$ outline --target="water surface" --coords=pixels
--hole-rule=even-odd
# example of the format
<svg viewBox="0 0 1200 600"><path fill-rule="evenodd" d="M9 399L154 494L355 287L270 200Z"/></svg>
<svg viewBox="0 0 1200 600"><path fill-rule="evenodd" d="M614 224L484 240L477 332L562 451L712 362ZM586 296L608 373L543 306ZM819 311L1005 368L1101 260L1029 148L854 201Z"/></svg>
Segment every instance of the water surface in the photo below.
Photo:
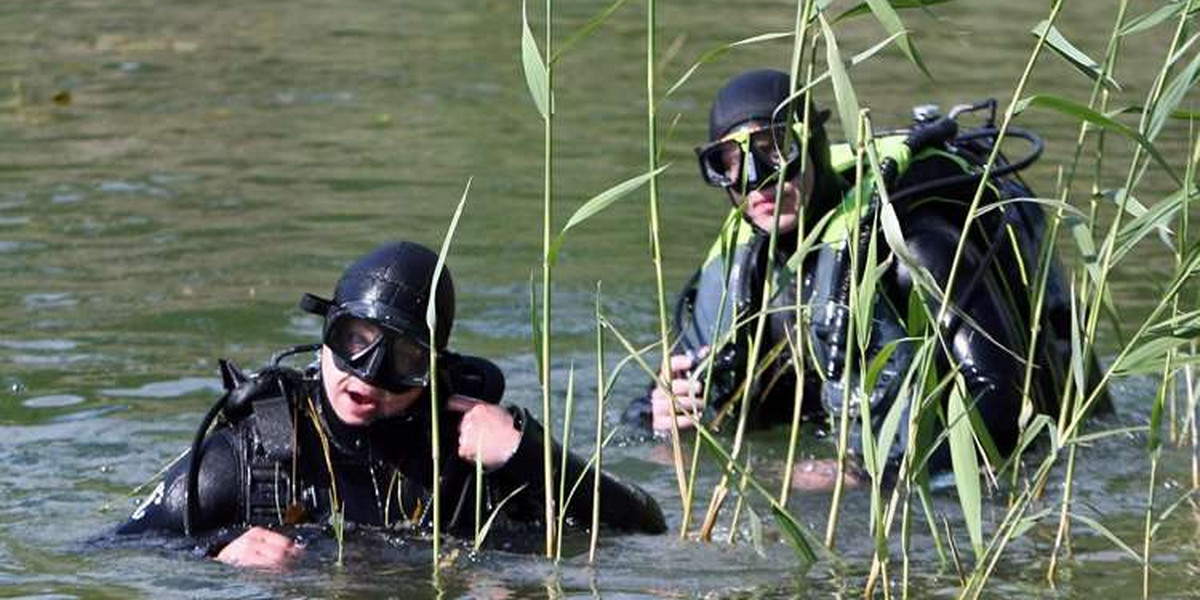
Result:
<svg viewBox="0 0 1200 600"><path fill-rule="evenodd" d="M468 178L473 186L449 262L460 292L454 346L496 359L507 371L511 402L539 406L528 322L528 284L540 255L542 129L520 71L518 5L491 0L469 3L343 1L9 0L0 7L0 213L0 549L1 594L47 597L408 597L430 595L427 542L351 535L345 568L334 567L334 544L317 535L305 562L287 575L243 574L171 549L95 548L81 542L124 518L136 503L129 493L180 452L216 391L215 358L227 357L253 368L279 347L314 340L320 325L294 308L301 292L327 293L346 262L385 239L406 238L437 245ZM771 597L856 595L869 563L865 494L852 493L838 547L849 561L803 571L769 525L762 556L748 541L745 521L737 545L682 543L672 537L603 537L598 568L587 567L581 537L563 565L500 552L461 556L444 581L448 594L498 598L554 595ZM556 70L558 222L588 197L644 169L644 5L631 2L599 33L567 53ZM906 17L936 78L930 81L892 50L852 72L860 98L881 125L903 125L911 105L1009 97L1032 42L1028 30L1045 16L1046 2L955 2ZM604 307L633 338L649 342L656 330L644 197L624 201L569 235L556 276L554 376L560 391L574 362L582 398L592 399L592 305L596 281L603 280ZM726 202L696 178L691 150L706 134L707 102L722 80L741 70L764 65L785 67L791 47L777 43L735 50L697 72L689 83L662 103L663 160L674 165L662 176L664 266L670 290L682 284L715 233ZM993 596L1128 598L1140 592L1140 567L1101 536L1079 525L1056 591L1042 581L1055 528L1049 520L1012 545L993 579ZM790 27L793 6L781 1L742 3L697 0L659 4L661 92L704 52L724 42ZM1110 438L1081 454L1077 509L1137 547L1149 469L1140 436ZM1155 546L1156 596L1181 598L1194 592L1200 517L1187 505L1172 515ZM672 475L658 451L636 446L612 449L607 464L659 496L673 526L681 519ZM1130 91L1117 104L1140 104L1168 38L1164 29L1132 40L1118 76ZM1167 272L1169 256L1150 246L1118 274L1117 298L1131 319L1146 312L1151 295L1144 272ZM917 597L953 597L958 579L917 526L911 584ZM1094 1L1069 5L1060 26L1085 52L1100 55L1116 1ZM1049 140L1046 157L1028 175L1035 189L1050 190L1075 128L1053 115L1034 112L1020 121ZM1029 89L1086 100L1087 84L1063 61L1046 56ZM1145 424L1153 385L1134 381L1118 387L1120 416L1105 426ZM1187 452L1168 450L1160 476L1159 507L1179 496L1191 469ZM862 50L884 36L878 24L861 19L838 26L844 53ZM753 437L758 472L777 475L785 451L778 431ZM811 526L822 527L829 503L825 495L797 495L791 505ZM576 2L557 8L561 33L583 25L603 4ZM934 507L961 533L955 499L947 494ZM618 405L643 385L636 375L619 382ZM1152 169L1142 193L1151 198L1168 186ZM1163 144L1182 152L1183 133L1168 131ZM988 519L1003 515L1003 498L986 503ZM1105 172L1101 186L1119 185L1123 169ZM820 440L805 440L805 452L827 451ZM578 419L590 424L594 409L585 402ZM1050 489L1041 508L1052 508L1060 490ZM716 481L709 468L700 489Z"/></svg>

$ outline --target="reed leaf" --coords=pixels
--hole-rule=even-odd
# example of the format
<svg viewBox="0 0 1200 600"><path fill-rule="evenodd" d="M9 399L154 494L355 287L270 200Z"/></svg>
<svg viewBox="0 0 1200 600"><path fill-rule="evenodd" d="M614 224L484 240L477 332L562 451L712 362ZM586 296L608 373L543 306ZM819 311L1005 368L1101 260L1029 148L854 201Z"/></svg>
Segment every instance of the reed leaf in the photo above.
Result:
<svg viewBox="0 0 1200 600"><path fill-rule="evenodd" d="M544 120L549 118L552 108L552 102L551 93L549 89L547 68L541 57L540 51L528 23L526 2L522 1L522 62L527 85L539 113Z"/></svg>
<svg viewBox="0 0 1200 600"><path fill-rule="evenodd" d="M1140 145L1167 173L1177 184L1181 184L1180 178L1150 140L1135 130L1104 115L1088 107L1059 96L1040 94L1020 100L1014 108L1014 113L1020 113L1030 107L1036 107L1049 109L1094 125L1126 137Z"/></svg>
<svg viewBox="0 0 1200 600"><path fill-rule="evenodd" d="M900 34L895 34L886 38L860 53L852 56L847 66L852 68L871 58L884 48L900 37ZM787 106L817 85L822 83L831 77L828 70L819 75L808 80L808 83L791 94L782 101L776 110L778 111L780 107Z"/></svg>
<svg viewBox="0 0 1200 600"><path fill-rule="evenodd" d="M440 572L441 564L440 545L441 529L441 516L440 477L441 467L440 428L439 417L441 400L438 389L437 352L430 352L430 391L431 415L430 420L432 475L433 535L433 555L435 576ZM454 212L440 248L430 284L430 291L425 318L430 338L435 340L437 320L437 283L443 270L448 252L467 199L473 179L468 179L459 202Z"/></svg>
<svg viewBox="0 0 1200 600"><path fill-rule="evenodd" d="M671 165L667 164L658 168L653 171L636 176L618 184L591 198L575 211L561 231L556 237L550 249L548 259L551 265L555 265L566 233L573 228L599 213L623 197L637 190L647 183L650 179L668 169Z"/></svg>
<svg viewBox="0 0 1200 600"><path fill-rule="evenodd" d="M501 513L504 506L513 498L528 487L528 483L523 483L507 495L498 503L481 528L475 549L478 550L481 545L485 541L497 515Z"/></svg>
<svg viewBox="0 0 1200 600"><path fill-rule="evenodd" d="M874 461L868 461L867 469L875 468L871 475L876 478L884 474L892 445L912 396L911 373L915 372L916 365L914 362L905 382L901 387L890 407L879 430Z"/></svg>
<svg viewBox="0 0 1200 600"><path fill-rule="evenodd" d="M1168 353L1195 338L1188 337L1164 336L1145 341L1136 348L1122 356L1112 367L1115 376L1125 376L1160 372Z"/></svg>
<svg viewBox="0 0 1200 600"><path fill-rule="evenodd" d="M1127 554L1140 565L1143 564L1142 556L1134 550L1104 525L1092 518L1072 512L1070 515L1071 518L1084 524L1111 542L1117 548Z"/></svg>
<svg viewBox="0 0 1200 600"><path fill-rule="evenodd" d="M1151 141L1155 140L1168 120L1184 99L1190 89L1195 87L1200 67L1200 53L1198 53L1185 68L1178 73L1165 88L1162 95L1156 104L1147 129L1146 137Z"/></svg>
<svg viewBox="0 0 1200 600"><path fill-rule="evenodd" d="M957 492L965 523L976 557L983 555L980 473L975 445L975 437L965 401L967 392L965 382L960 374L956 374L954 385L950 391L947 415L947 423L953 470L955 478Z"/></svg>
<svg viewBox="0 0 1200 600"><path fill-rule="evenodd" d="M821 25L826 49L826 60L833 86L837 108L843 132L847 140L854 146L858 145L857 132L857 126L859 110L858 100L850 81L831 27L822 14L818 16Z"/></svg>
<svg viewBox="0 0 1200 600"><path fill-rule="evenodd" d="M1119 263L1122 258L1151 230L1157 231L1160 239L1171 252L1175 249L1172 239L1172 232L1161 222L1165 219L1157 218L1148 223L1140 218L1148 214L1149 210L1135 197L1127 194L1125 189L1120 189L1113 191L1107 191L1103 196L1112 200L1118 208L1124 207L1126 213L1134 218L1118 233L1116 239L1118 244L1113 253L1113 264ZM1159 203L1168 205L1166 213L1170 214L1169 199ZM1129 226L1135 223L1139 226L1131 231ZM1120 237L1127 232L1131 233L1131 237Z"/></svg>
<svg viewBox="0 0 1200 600"><path fill-rule="evenodd" d="M1183 3L1172 3L1170 2L1161 7L1143 15L1130 19L1117 35L1123 37L1132 35L1146 31L1156 27L1178 15L1184 8Z"/></svg>
<svg viewBox="0 0 1200 600"><path fill-rule="evenodd" d="M980 207L975 213L977 217L981 216L995 210L998 210L1014 204L1035 204L1051 210L1060 210L1065 213L1069 213L1080 218L1087 219L1086 213L1067 202L1050 198L1020 197L1022 198L1011 198L988 203L988 205Z"/></svg>
<svg viewBox="0 0 1200 600"><path fill-rule="evenodd" d="M565 53L568 50L588 37L613 16L628 0L615 0L612 4L592 18L589 22L573 33L560 45L550 58L550 65L557 63Z"/></svg>
<svg viewBox="0 0 1200 600"><path fill-rule="evenodd" d="M1151 327L1148 332L1153 335L1166 333L1165 334L1178 337L1191 338L1200 336L1200 309L1178 314Z"/></svg>
<svg viewBox="0 0 1200 600"><path fill-rule="evenodd" d="M766 556L764 541L764 530L762 520L750 504L746 505L750 529L750 534L752 545L756 554L763 558L767 557Z"/></svg>
<svg viewBox="0 0 1200 600"><path fill-rule="evenodd" d="M1065 215L1062 222L1067 226L1091 283L1098 285L1101 279L1098 260L1099 256L1092 235L1092 227L1089 221L1083 218Z"/></svg>
<svg viewBox="0 0 1200 600"><path fill-rule="evenodd" d="M1185 503L1191 503L1194 496L1200 493L1200 489L1194 488L1184 493L1159 514L1150 531L1150 536L1153 537L1161 526L1166 522L1172 513Z"/></svg>
<svg viewBox="0 0 1200 600"><path fill-rule="evenodd" d="M1123 227L1116 237L1117 243L1116 255L1122 255L1129 250L1152 230L1159 232L1160 237L1172 235L1166 224L1172 220L1183 205L1195 196L1195 191L1190 194L1184 189L1180 189L1160 201L1148 209L1137 203L1135 208L1127 209L1134 218ZM1133 214L1136 209L1141 209L1141 214ZM1168 244L1169 249L1174 250L1174 244Z"/></svg>
<svg viewBox="0 0 1200 600"><path fill-rule="evenodd" d="M667 90L663 95L664 99L670 96L687 82L700 67L715 60L727 52L735 48L794 36L792 31L772 32L749 37L711 49L706 52L681 75Z"/></svg>
<svg viewBox="0 0 1200 600"><path fill-rule="evenodd" d="M888 0L889 7L894 10L924 8L953 1L954 0ZM862 2L840 13L831 23L835 24L844 20L865 15L872 12L872 7L866 2Z"/></svg>
<svg viewBox="0 0 1200 600"><path fill-rule="evenodd" d="M920 55L907 30L892 4L887 0L865 0L868 6L879 22L889 34L898 36L898 44L906 56L931 80L933 77Z"/></svg>
<svg viewBox="0 0 1200 600"><path fill-rule="evenodd" d="M1044 19L1030 31L1036 37L1046 36L1046 44L1056 53L1077 70L1094 82L1099 82L1103 87L1111 92L1119 92L1122 88L1119 83L1103 72L1100 64L1080 50L1073 44L1055 27Z"/></svg>
<svg viewBox="0 0 1200 600"><path fill-rule="evenodd" d="M1019 537L1023 535L1039 523L1043 519L1052 513L1052 509L1045 509L1034 514L1026 516L1014 524L1012 531L1012 537Z"/></svg>

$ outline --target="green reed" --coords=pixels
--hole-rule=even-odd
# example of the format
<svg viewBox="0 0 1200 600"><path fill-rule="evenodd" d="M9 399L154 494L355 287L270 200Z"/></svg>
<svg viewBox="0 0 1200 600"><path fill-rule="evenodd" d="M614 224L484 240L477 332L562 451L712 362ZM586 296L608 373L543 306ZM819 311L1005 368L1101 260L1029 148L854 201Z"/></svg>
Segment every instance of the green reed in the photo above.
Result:
<svg viewBox="0 0 1200 600"><path fill-rule="evenodd" d="M430 352L430 415L432 475L433 571L436 580L441 568L441 433L439 416L443 403L439 393L438 378L438 352ZM469 178L453 215L442 243L430 284L430 290L425 319L430 340L435 340L438 315L436 311L436 298L438 285L455 232L471 187L471 181Z"/></svg>
<svg viewBox="0 0 1200 600"><path fill-rule="evenodd" d="M1054 28L1067 3L1056 0L1034 32L1036 39L1003 112L998 136L962 226L968 232L988 207L981 201L1011 121L1025 109L1053 110L1080 123L1079 134L1053 200L1033 200L1048 207L1046 239L1035 263L1026 265L1030 307L1026 345L1010 350L1024 359L1019 444L1010 458L999 457L954 369L938 365L951 353L940 324L949 316L965 248L964 234L943 285L920 271L905 325L915 355L900 383L900 394L876 431L864 396L883 362L866 351L878 278L886 260L912 261L885 188L876 209L858 216L875 220L863 255L858 250L859 226L845 232L851 255L849 350L843 369L844 402L862 399L863 445L859 459L870 478L872 558L865 591L891 593L893 577L899 576L901 595L909 595L914 510L919 509L940 558L959 567L963 597L979 597L1011 541L1045 520L1058 520L1047 576L1052 585L1062 548L1069 547L1071 522L1082 523L1143 562L1145 594L1150 593L1149 559L1153 534L1173 508L1156 512L1153 490L1161 449L1156 429L1166 418L1170 441L1192 440L1194 490L1200 483L1195 414L1198 396L1192 368L1181 355L1194 356L1197 321L1182 293L1200 268L1200 248L1190 240L1187 219L1193 191L1190 166L1178 195L1147 210L1135 201L1133 192L1152 163L1174 173L1153 141L1196 77L1169 79L1180 66L1193 2L1179 6L1176 30L1160 72L1146 97L1137 129L1120 124L1108 109L1122 37L1129 34L1128 3L1122 0L1102 63L1090 62ZM609 389L604 372L604 329L619 341L627 356L664 389L670 389L670 349L660 241L658 103L686 83L697 69L739 46L791 38L792 99L829 81L841 123L856 147L858 182L869 169L880 170L867 108L859 106L848 69L894 43L920 71L928 73L895 7L931 5L873 0L831 19L830 3L797 0L792 32L757 34L706 52L660 97L656 91L656 1L646 4L647 171L587 201L552 241L552 67L563 51L596 28L624 2L618 0L554 53L551 49L551 7L547 0L545 50L551 61L543 64L526 22L523 46L527 79L545 125L541 326L537 336L545 424L551 424L550 317L551 270L566 231L642 185L649 185L649 227L657 296L659 365L651 368L638 349L601 314L597 287L597 401L592 476L599 477L604 436L603 407ZM807 306L795 305L796 335L784 348L762 348L763 330L773 289L769 273L762 291L763 302L752 315L731 315L732 328L718 337L731 340L738 331L748 331L752 350L738 390L738 416L731 441L704 423L697 425L691 459L685 466L682 435L673 424L670 436L672 466L683 507L680 537L689 533L697 475L707 455L721 473L698 536L709 540L732 481L737 498L728 538L734 541L742 514L757 528L753 500L767 502L779 528L803 561L840 559L815 549L834 546L850 462L851 411L843 407L836 425L838 471L822 543L788 511L804 386L798 386L782 483L773 494L752 461L745 437L753 384L773 353L790 351L798 379L806 370ZM1133 372L1145 372L1147 363L1156 365L1161 387L1150 429L1155 445L1149 452L1151 479L1140 555L1097 521L1072 511L1074 476L1087 442L1118 433L1085 434L1081 427L1111 381ZM1111 365L1092 381L1088 357L1097 350L1099 317L1116 314L1109 283L1116 266L1177 210L1173 271L1154 309L1122 342ZM1074 353L1060 393L1062 410L1059 420L1036 414L1032 402L1033 371L1055 242L1064 227L1075 237L1081 258L1068 275L1072 292ZM1096 140L1095 173L1115 139L1133 142L1133 157L1115 198L1116 212L1101 236L1097 194L1087 198L1084 211L1073 206L1072 188L1090 140ZM962 554L948 521L934 511L926 462L942 444L950 449L963 526L971 543L972 561ZM1070 62L1094 82L1087 106L1039 92L1028 96L1032 73L1048 48ZM870 13L889 37L848 61L842 58L833 27L854 15ZM557 520L548 445L545 484L547 555L556 539L561 553L562 520L569 498L564 468L559 476ZM983 519L983 496L1000 488L1003 474L1010 500L988 532ZM1058 467L1064 468L1057 510L1037 507ZM889 466L888 451L901 427L910 433L897 466ZM1021 455L1039 438L1050 438L1045 456L1027 466ZM600 497L597 479L593 486L593 525L589 560L594 562ZM713 356L698 357L696 371L704 372L704 401L711 387ZM826 73L813 72L817 45L824 45ZM798 263L817 241L802 230ZM737 222L722 228L727 252L733 248ZM897 535L902 562L897 575L890 556ZM887 469L897 469L890 494L881 483ZM564 451L569 451L570 408L564 421ZM1145 30L1163 22L1144 17L1134 23ZM568 382L567 405L573 401L573 384ZM1182 380L1186 398L1175 399Z"/></svg>

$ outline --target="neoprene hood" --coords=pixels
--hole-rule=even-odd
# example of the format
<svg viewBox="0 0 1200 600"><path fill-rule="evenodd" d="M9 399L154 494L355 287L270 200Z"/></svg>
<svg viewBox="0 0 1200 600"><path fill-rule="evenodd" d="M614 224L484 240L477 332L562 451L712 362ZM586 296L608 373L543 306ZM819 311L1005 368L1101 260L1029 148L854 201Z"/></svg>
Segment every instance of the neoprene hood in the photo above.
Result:
<svg viewBox="0 0 1200 600"><path fill-rule="evenodd" d="M346 269L337 283L332 301L306 293L299 306L310 313L328 317L335 311L347 311L359 317L374 320L441 350L447 346L454 319L455 303L454 287L449 270L444 265L437 286L435 305L437 320L433 344L429 344L426 311L429 304L431 285L438 257L432 250L414 242L395 242L382 245L354 262Z"/></svg>

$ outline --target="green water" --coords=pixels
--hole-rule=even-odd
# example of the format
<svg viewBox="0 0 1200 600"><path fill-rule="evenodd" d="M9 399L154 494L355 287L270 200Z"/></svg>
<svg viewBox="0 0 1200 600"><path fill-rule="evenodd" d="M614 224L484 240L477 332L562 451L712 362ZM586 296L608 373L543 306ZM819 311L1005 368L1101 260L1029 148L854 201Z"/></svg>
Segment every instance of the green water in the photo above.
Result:
<svg viewBox="0 0 1200 600"><path fill-rule="evenodd" d="M320 326L294 309L301 292L327 293L345 262L386 239L405 238L437 245L469 177L474 182L449 262L459 291L455 347L494 358L508 373L509 400L532 407L540 402L529 335L528 281L540 265L542 127L520 71L520 5L489 0L467 3L342 1L8 0L0 8L0 341L0 597L414 597L430 595L427 542L351 536L346 567L335 567L333 542L316 540L302 565L284 575L248 574L166 550L96 548L83 541L126 517L135 501L126 495L180 451L216 390L216 357L256 367L276 348L313 340ZM770 534L761 557L749 543L683 544L672 537L603 537L598 568L578 554L557 568L539 559L495 553L458 561L443 582L448 596L765 597L857 595L869 563L865 494L850 494L840 546L847 566L799 571L787 546ZM556 194L559 224L588 197L645 168L644 5L630 2L601 31L566 54L556 69ZM905 15L937 80L924 79L898 52L889 51L852 72L860 99L879 124L903 124L913 103L950 104L1011 94L1048 3L959 2ZM570 234L556 272L554 377L562 390L572 361L582 370L580 389L592 399L592 303L596 280L603 280L606 310L633 337L648 342L657 330L644 195L628 198ZM691 148L705 137L708 99L721 81L740 70L765 65L785 67L791 45L781 42L735 50L697 72L689 83L660 104L664 162L673 164L661 179L667 288L678 289L715 233L726 202L696 178ZM1012 545L991 583L992 597L1128 598L1140 593L1140 566L1082 524L1055 591L1042 582L1054 530L1051 518ZM661 92L704 52L722 43L790 26L793 8L788 2L659 2ZM1081 453L1078 509L1139 549L1148 467L1141 437L1111 439ZM1200 562L1200 514L1185 504L1164 526L1154 549L1156 597L1189 597ZM659 496L673 526L681 519L672 476L658 449L627 447L612 450L607 463ZM1170 37L1164 28L1130 39L1118 77L1129 91L1116 104L1140 104ZM1169 256L1151 244L1119 271L1115 295L1131 323L1152 298L1144 272L1167 272ZM1101 53L1116 1L1069 2L1059 27L1092 56ZM1075 126L1048 113L1030 113L1020 123L1047 137L1048 153L1028 177L1035 189L1050 190ZM939 564L926 534L916 533L915 597L953 597L958 583L953 567ZM1029 89L1086 100L1087 83L1060 59L1045 57ZM1145 424L1152 384L1120 382L1117 425ZM1172 449L1164 457L1159 507L1179 496L1189 477L1189 454ZM885 35L870 18L838 26L844 53L866 49ZM762 473L776 473L785 451L778 431L753 438ZM584 24L604 4L578 1L556 8L560 36ZM813 527L823 527L828 497L800 494L791 505ZM1147 203L1167 185L1153 169L1141 190ZM1161 143L1181 155L1186 128L1175 127ZM955 526L957 501L947 494L935 506ZM641 389L640 377L620 382L618 405ZM1003 516L1001 498L984 505L988 519ZM1105 174L1103 185L1118 185L1124 167ZM1161 4L1138 2L1135 13ZM1123 166L1119 148L1108 159Z"/></svg>

